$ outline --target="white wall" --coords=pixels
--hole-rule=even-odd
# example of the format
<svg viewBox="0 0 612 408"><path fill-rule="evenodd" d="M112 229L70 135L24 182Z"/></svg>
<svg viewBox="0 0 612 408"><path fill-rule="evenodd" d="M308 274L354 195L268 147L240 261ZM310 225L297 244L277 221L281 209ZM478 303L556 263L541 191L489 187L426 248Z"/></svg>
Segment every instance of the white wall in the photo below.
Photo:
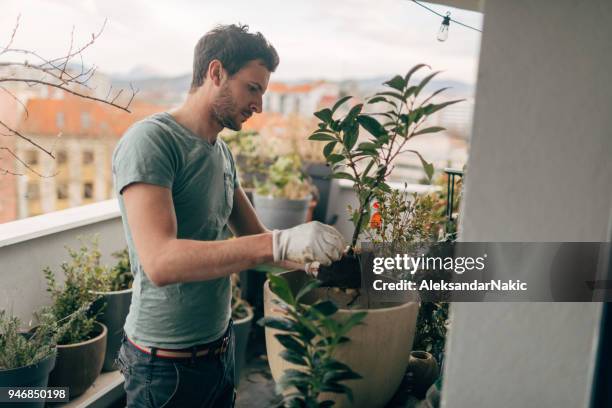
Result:
<svg viewBox="0 0 612 408"><path fill-rule="evenodd" d="M612 4L609 0L580 1L576 0L486 0L485 15L476 98L474 124L462 212L462 241L607 241L612 195L612 80L612 55L610 51ZM452 325L448 344L442 407L587 407L591 392L594 358L602 309L599 303L457 304L451 308Z"/></svg>
<svg viewBox="0 0 612 408"><path fill-rule="evenodd" d="M60 267L61 263L70 259L64 246L68 245L76 250L79 246L78 236L86 237L99 233L99 247L103 255L102 262L112 266L116 261L109 254L125 247L125 241L122 224L116 199L103 202L56 212L7 223L0 224L0 309L7 310L22 319L26 324L32 317L32 312L42 306L50 303L42 270L49 265L55 273L59 282L63 281L63 274Z"/></svg>

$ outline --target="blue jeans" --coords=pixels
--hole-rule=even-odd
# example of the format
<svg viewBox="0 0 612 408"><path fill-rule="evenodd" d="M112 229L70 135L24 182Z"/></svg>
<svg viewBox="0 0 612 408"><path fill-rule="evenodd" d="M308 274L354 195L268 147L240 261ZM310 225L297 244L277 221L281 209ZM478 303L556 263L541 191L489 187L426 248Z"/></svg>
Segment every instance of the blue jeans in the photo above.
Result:
<svg viewBox="0 0 612 408"><path fill-rule="evenodd" d="M187 408L194 407L229 408L234 407L235 398L234 379L234 367L235 339L231 321L226 334L231 336L226 352L215 355L209 354L201 357L178 359L170 359L157 357L139 350L124 337L123 343L118 356L117 363L125 379L124 386L127 398L127 408L149 408L174 407Z"/></svg>

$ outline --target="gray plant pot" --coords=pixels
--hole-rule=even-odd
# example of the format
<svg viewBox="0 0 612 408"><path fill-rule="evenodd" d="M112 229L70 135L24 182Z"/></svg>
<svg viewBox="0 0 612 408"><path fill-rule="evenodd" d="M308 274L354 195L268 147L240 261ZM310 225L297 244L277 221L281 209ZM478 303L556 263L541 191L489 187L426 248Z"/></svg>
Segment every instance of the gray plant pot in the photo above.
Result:
<svg viewBox="0 0 612 408"><path fill-rule="evenodd" d="M104 304L106 305L100 314L98 315L97 320L105 325L108 329L108 333L106 351L103 367L103 371L111 371L119 369L115 363L121 344L123 333L123 327L131 304L132 292L132 288L123 290L110 292L95 292L103 296L99 301L100 305Z"/></svg>
<svg viewBox="0 0 612 408"><path fill-rule="evenodd" d="M8 370L0 370L0 387L47 387L49 374L55 365L57 352L53 351L50 355L39 362L35 364ZM21 408L44 408L45 402L41 402L27 402L15 404ZM6 406L11 405L7 402ZM0 404L1 407L5 404Z"/></svg>
<svg viewBox="0 0 612 408"><path fill-rule="evenodd" d="M86 391L100 374L104 360L107 336L107 329L103 324L96 322L96 329L94 338L78 343L66 345L57 345L57 359L55 367L51 372L49 376L49 386L54 387L69 387L69 391L71 399L80 395Z"/></svg>
<svg viewBox="0 0 612 408"><path fill-rule="evenodd" d="M249 313L246 317L234 321L235 345L235 374L234 378L236 387L239 383L241 370L245 366L246 360L246 352L253 319L253 310L249 307L248 309Z"/></svg>
<svg viewBox="0 0 612 408"><path fill-rule="evenodd" d="M290 228L305 222L307 216L308 208L311 198L310 196L301 200L292 200L281 198L276 198L269 196L262 196L256 193L253 196L254 206L258 216L262 223L269 229L285 229Z"/></svg>

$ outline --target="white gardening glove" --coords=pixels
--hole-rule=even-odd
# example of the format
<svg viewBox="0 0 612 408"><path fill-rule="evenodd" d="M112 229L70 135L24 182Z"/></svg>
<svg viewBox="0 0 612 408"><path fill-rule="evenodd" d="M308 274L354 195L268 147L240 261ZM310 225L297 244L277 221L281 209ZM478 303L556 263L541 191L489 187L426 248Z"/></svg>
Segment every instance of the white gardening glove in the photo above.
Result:
<svg viewBox="0 0 612 408"><path fill-rule="evenodd" d="M334 228L334 227L316 221L299 225L290 229L273 231L273 253L275 262L286 260L302 264L317 262L326 266L331 264L332 262L340 259L346 246L343 236Z"/></svg>

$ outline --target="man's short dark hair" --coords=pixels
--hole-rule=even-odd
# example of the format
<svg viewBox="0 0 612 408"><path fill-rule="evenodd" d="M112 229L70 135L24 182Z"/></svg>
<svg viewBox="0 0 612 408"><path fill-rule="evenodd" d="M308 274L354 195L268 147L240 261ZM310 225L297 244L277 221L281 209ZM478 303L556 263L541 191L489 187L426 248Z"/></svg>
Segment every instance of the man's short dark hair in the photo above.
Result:
<svg viewBox="0 0 612 408"><path fill-rule="evenodd" d="M260 59L270 72L274 72L279 63L279 58L275 49L264 37L260 32L249 34L247 25L220 25L207 33L197 42L194 52L193 73L191 91L201 86L204 82L210 62L215 59L221 61L225 70L232 76L250 61Z"/></svg>

